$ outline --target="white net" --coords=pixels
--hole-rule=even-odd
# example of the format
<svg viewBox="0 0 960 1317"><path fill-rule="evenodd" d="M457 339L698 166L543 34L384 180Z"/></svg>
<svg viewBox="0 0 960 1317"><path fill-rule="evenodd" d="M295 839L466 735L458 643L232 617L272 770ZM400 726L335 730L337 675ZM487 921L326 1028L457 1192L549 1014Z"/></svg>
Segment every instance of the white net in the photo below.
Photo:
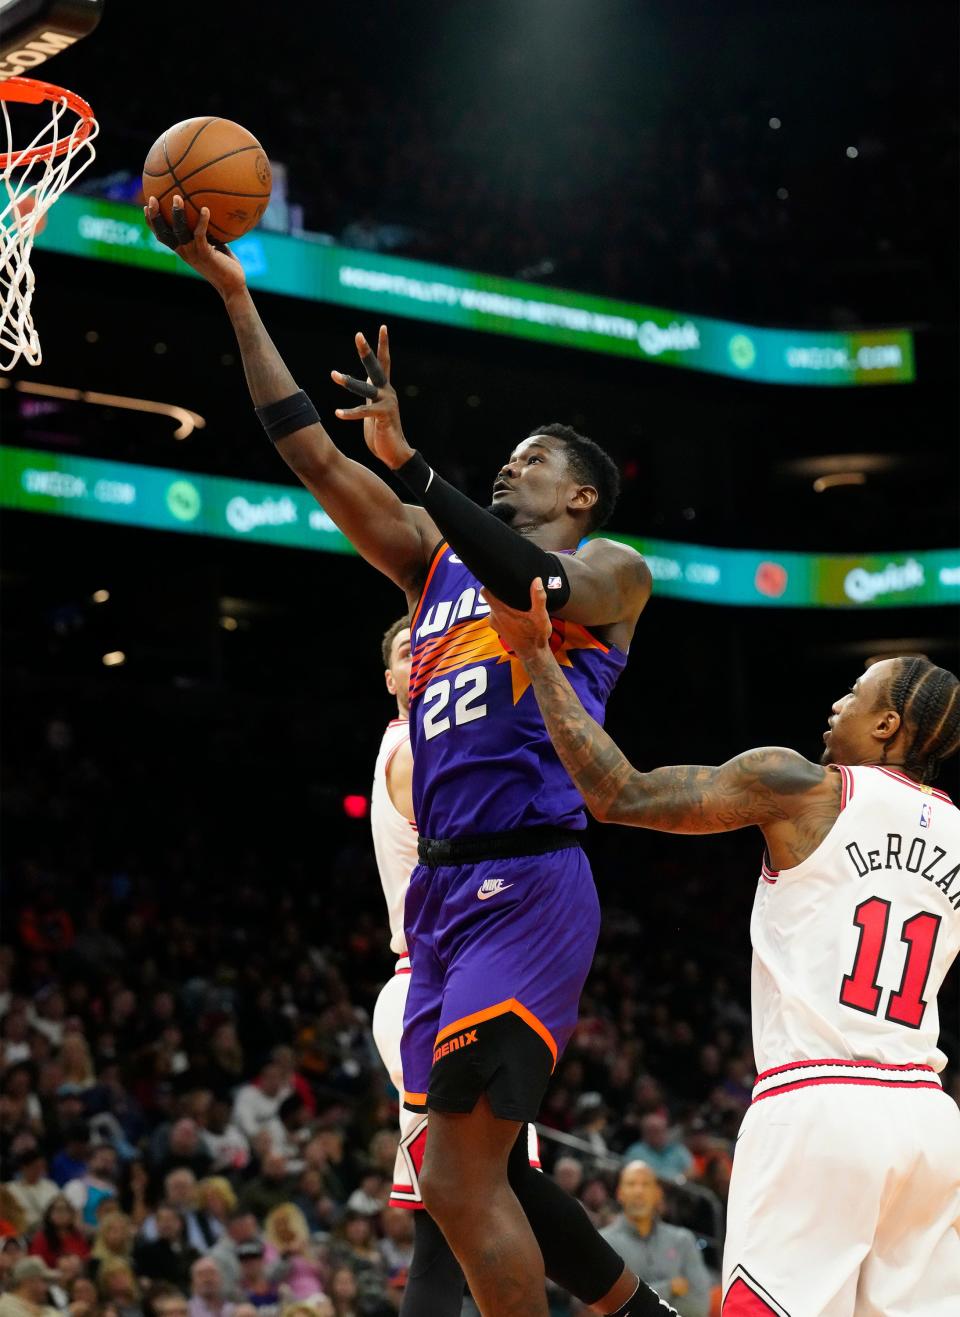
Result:
<svg viewBox="0 0 960 1317"><path fill-rule="evenodd" d="M84 102L66 92L54 98L50 94L61 90L47 85L41 94L29 80L13 78L0 85L0 102L4 131L0 169L3 186L0 201L0 370L9 370L22 358L30 365L39 365L43 356L31 312L35 281L31 260L35 236L44 223L46 213L71 182L88 167L96 155L92 143L99 127ZM26 145L15 145L13 123L25 103L41 106L32 112L45 120Z"/></svg>

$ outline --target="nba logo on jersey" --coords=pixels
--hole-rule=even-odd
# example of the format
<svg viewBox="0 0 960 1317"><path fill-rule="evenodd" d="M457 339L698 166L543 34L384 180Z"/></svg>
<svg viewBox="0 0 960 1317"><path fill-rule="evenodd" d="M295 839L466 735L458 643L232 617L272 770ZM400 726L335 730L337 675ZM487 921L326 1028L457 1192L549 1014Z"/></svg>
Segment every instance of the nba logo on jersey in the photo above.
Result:
<svg viewBox="0 0 960 1317"><path fill-rule="evenodd" d="M932 818L932 805L928 803L924 803L921 807L919 825L922 828L929 828Z"/></svg>

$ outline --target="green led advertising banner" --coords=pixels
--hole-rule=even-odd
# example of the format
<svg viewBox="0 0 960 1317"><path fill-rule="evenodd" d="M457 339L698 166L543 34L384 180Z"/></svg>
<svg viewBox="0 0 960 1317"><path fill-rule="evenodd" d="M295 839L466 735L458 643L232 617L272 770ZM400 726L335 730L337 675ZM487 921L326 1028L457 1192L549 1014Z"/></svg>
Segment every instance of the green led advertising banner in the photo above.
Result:
<svg viewBox="0 0 960 1317"><path fill-rule="evenodd" d="M843 332L760 328L363 251L258 230L231 244L253 288L375 312L379 318L397 315L765 383L824 386L874 385L908 382L914 380L914 336L906 329ZM138 207L67 194L50 210L48 227L36 242L38 249L138 266L197 277L147 230Z"/></svg>
<svg viewBox="0 0 960 1317"><path fill-rule="evenodd" d="M32 450L0 447L0 506L139 527L339 553L354 553L351 545L307 492L297 487L267 484ZM657 596L724 605L865 608L955 604L960 601L960 549L848 556L714 548L637 537L615 536L639 548L651 566Z"/></svg>

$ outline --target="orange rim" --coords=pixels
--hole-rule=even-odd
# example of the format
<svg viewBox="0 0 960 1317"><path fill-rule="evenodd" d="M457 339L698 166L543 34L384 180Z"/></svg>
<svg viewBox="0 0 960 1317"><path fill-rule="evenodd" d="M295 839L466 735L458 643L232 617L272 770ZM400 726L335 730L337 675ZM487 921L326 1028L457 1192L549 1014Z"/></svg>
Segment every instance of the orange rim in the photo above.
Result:
<svg viewBox="0 0 960 1317"><path fill-rule="evenodd" d="M0 101L38 105L45 101L55 103L64 102L80 121L70 134L58 142L25 150L21 152L11 151L0 155L0 170L7 168L12 160L17 167L31 164L39 160L54 159L81 145L94 131L96 121L93 110L83 98L65 88L36 79L20 77L13 77L0 81Z"/></svg>

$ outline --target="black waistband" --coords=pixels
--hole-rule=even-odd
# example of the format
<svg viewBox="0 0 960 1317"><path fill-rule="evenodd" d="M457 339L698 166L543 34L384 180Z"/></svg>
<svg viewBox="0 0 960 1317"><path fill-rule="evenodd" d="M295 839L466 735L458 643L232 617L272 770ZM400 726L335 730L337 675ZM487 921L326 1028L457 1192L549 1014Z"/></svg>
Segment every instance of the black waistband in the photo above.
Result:
<svg viewBox="0 0 960 1317"><path fill-rule="evenodd" d="M543 854L581 845L583 832L549 826L539 826L488 834L480 834L448 839L431 839L420 835L418 841L419 862L426 867L455 866L485 861Z"/></svg>

